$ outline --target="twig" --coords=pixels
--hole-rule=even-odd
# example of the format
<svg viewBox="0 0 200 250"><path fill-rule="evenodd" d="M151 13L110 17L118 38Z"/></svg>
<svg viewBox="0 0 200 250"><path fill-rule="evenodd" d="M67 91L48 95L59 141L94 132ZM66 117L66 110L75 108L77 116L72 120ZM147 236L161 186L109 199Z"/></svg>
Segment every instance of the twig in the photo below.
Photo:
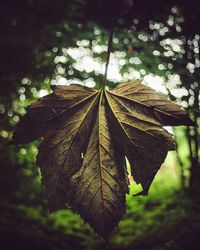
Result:
<svg viewBox="0 0 200 250"><path fill-rule="evenodd" d="M114 31L114 19L112 22L110 31L109 36L108 48L107 53L106 63L105 67L105 71L104 76L102 82L102 88L105 89L107 77L108 72L108 68L110 59L110 55L112 50L113 37Z"/></svg>

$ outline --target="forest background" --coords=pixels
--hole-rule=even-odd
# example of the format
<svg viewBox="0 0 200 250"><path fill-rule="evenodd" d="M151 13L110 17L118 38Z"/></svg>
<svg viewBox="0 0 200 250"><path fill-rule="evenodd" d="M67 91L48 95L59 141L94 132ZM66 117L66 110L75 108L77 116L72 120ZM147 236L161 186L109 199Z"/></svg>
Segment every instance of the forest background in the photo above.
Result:
<svg viewBox="0 0 200 250"><path fill-rule="evenodd" d="M21 146L10 146L6 145L11 138L15 126L25 113L25 109L30 103L51 92L50 86L57 84L67 85L73 83L82 84L89 87L99 88L103 76L109 32L112 18L115 14L115 6L112 1L80 0L60 0L56 1L48 0L2 0L0 4L0 61L0 212L0 240L2 249L132 249L140 250L147 249L199 249L200 219L200 207L199 203L200 187L200 128L183 126L167 129L174 133L177 147L176 152L170 152L166 160L155 179L147 197L140 196L131 197L141 189L131 179L130 193L127 197L127 212L112 236L109 245L100 239L93 231L80 217L69 210L64 210L48 215L48 209L41 183L41 176L35 162L39 141ZM115 86L120 82L125 82L132 79L141 79L148 85L168 95L171 100L177 102L185 108L190 116L196 123L200 125L200 89L199 85L200 73L200 33L199 29L200 17L200 5L198 0L150 0L135 0L132 10L124 17L117 18L107 84L111 88Z"/></svg>

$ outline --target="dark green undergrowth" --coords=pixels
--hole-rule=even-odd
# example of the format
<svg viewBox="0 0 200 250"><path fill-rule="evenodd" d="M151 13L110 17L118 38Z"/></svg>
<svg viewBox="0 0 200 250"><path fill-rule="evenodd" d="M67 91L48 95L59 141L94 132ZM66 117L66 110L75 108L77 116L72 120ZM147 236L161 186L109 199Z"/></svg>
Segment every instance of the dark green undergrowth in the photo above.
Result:
<svg viewBox="0 0 200 250"><path fill-rule="evenodd" d="M131 249L144 250L151 249L155 250L164 249L178 249L182 250L187 249L199 249L199 245L200 241L199 237L200 233L200 206L197 201L189 199L185 193L176 191L176 192L166 194L162 197L150 196L144 201L141 197L136 201L137 205L139 204L140 208L131 215L128 208L128 212L125 218L120 224L121 234L115 235L115 241L113 245L113 249Z"/></svg>
<svg viewBox="0 0 200 250"><path fill-rule="evenodd" d="M112 249L159 250L175 249L179 250L190 249L199 249L200 239L199 240L200 230L200 206L198 203L198 199L182 191L169 168L167 173L163 168L156 178L150 190L149 196L141 196L131 197L141 188L134 184L131 185L131 193L127 198L127 211L123 219L113 234L109 243L105 242L97 236L89 226L83 222L79 215L73 213L70 209L59 211L53 214L49 215L45 207L45 203L32 206L21 202L12 201L1 197L0 214L0 233L1 249L28 249L50 249L54 250L65 249Z"/></svg>

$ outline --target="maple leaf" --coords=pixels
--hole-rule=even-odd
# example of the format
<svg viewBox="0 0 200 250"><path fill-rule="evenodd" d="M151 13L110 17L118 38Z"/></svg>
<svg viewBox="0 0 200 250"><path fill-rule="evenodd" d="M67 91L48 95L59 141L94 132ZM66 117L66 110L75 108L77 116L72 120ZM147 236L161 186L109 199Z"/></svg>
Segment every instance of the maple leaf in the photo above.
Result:
<svg viewBox="0 0 200 250"><path fill-rule="evenodd" d="M181 108L161 94L135 80L127 83L120 84L112 91L103 89L99 91L78 85L62 86L56 86L52 94L46 96L34 103L27 109L27 113L22 119L15 131L13 139L13 144L21 144L28 143L38 138L42 138L37 159L37 165L41 168L42 179L51 212L55 211L67 205L80 214L84 220L90 224L98 234L105 238L110 235L122 217L125 211L125 196L128 191L128 184L127 171L125 165L125 156L129 160L131 167L131 173L135 181L143 186L142 194L147 194L154 177L164 160L168 151L175 148L172 136L162 127L170 125L192 125L193 123Z"/></svg>

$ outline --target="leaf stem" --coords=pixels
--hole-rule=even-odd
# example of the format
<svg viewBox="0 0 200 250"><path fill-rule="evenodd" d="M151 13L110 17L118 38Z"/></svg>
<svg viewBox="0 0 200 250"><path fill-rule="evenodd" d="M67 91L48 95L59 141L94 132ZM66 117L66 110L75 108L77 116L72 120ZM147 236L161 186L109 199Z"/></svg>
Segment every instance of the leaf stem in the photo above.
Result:
<svg viewBox="0 0 200 250"><path fill-rule="evenodd" d="M108 68L110 59L110 55L112 50L113 37L114 33L114 21L112 21L111 27L109 35L109 40L108 45L107 56L106 60L105 71L102 82L102 88L105 89L107 77L108 72Z"/></svg>

